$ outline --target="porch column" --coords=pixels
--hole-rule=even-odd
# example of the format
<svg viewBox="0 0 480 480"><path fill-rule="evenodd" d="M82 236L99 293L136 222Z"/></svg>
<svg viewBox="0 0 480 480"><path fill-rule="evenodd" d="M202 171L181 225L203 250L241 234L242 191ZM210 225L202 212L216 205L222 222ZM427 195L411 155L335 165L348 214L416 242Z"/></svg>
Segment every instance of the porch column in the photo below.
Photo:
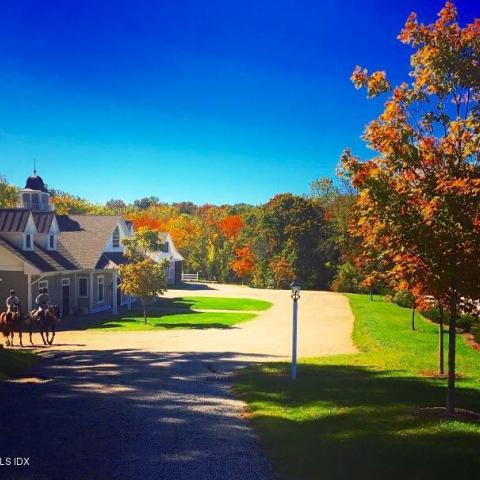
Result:
<svg viewBox="0 0 480 480"><path fill-rule="evenodd" d="M92 313L93 309L94 301L94 288L93 273L90 273L89 278L89 313Z"/></svg>
<svg viewBox="0 0 480 480"><path fill-rule="evenodd" d="M28 312L31 312L33 308L32 295L32 291L31 274L27 274L27 304Z"/></svg>
<svg viewBox="0 0 480 480"><path fill-rule="evenodd" d="M114 269L112 272L112 313L113 315L117 315L118 311L117 298L118 290L117 292L118 282L118 275L116 270Z"/></svg>

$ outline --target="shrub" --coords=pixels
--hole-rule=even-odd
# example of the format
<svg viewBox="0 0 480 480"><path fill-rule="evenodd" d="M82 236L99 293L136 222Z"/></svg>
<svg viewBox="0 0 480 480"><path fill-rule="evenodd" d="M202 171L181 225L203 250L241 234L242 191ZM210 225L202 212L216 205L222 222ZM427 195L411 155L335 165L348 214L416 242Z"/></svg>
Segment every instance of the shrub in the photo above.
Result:
<svg viewBox="0 0 480 480"><path fill-rule="evenodd" d="M473 327L477 325L479 325L479 320L476 316L465 314L461 314L457 321L457 327L461 330L462 330L466 332L471 332Z"/></svg>
<svg viewBox="0 0 480 480"><path fill-rule="evenodd" d="M405 290L400 290L396 292L395 293L393 297L393 302L402 307L407 308L412 308L412 307L414 303L414 299L413 295L409 292Z"/></svg>
<svg viewBox="0 0 480 480"><path fill-rule="evenodd" d="M471 332L475 341L480 344L480 324L478 323L474 325L473 325L471 329Z"/></svg>
<svg viewBox="0 0 480 480"><path fill-rule="evenodd" d="M360 285L361 279L360 275L357 269L353 264L349 263L345 263L339 266L337 273L334 279L331 284L331 290L338 292L342 292L357 293L361 291Z"/></svg>

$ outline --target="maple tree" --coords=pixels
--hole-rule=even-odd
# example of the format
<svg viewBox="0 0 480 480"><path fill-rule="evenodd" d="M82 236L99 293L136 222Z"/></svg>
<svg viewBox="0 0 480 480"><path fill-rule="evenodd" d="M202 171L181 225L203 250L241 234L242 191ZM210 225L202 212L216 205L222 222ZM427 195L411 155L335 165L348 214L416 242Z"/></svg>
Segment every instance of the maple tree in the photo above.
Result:
<svg viewBox="0 0 480 480"><path fill-rule="evenodd" d="M415 49L411 59L411 82L393 88L382 70L371 74L364 68L356 67L351 79L357 88L366 88L369 98L388 93L383 113L367 126L364 137L369 146L379 154L373 159L362 161L347 150L342 155L343 169L359 192L355 208L356 217L353 228L361 237L363 246L368 250L373 245L381 245L385 256L392 265L389 274L398 281L404 281L417 296L432 295L442 307L449 310L448 384L447 411L454 412L456 323L459 313L473 307L472 300L480 297L480 18L462 28L458 23L456 7L448 1L435 22L427 25L420 23L414 13L410 15L398 38Z"/></svg>
<svg viewBox="0 0 480 480"><path fill-rule="evenodd" d="M255 257L252 250L248 245L244 247L240 247L235 250L235 257L233 261L232 259L231 266L232 270L242 279L245 279L250 276L254 269L255 265Z"/></svg>

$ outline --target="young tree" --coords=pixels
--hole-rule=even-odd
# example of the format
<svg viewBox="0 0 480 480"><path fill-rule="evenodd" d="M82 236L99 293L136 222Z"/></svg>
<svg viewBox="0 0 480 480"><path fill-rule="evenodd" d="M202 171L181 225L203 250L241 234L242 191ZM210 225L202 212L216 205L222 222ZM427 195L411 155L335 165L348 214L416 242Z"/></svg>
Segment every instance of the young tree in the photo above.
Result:
<svg viewBox="0 0 480 480"><path fill-rule="evenodd" d="M145 258L140 260L120 266L119 273L121 280L120 288L126 294L139 298L142 303L144 319L145 325L147 322L147 305L157 297L165 292L167 288L166 270L167 260L159 263L155 262L149 258Z"/></svg>
<svg viewBox="0 0 480 480"><path fill-rule="evenodd" d="M398 39L416 49L411 58L413 82L392 89L384 72L369 73L364 69L356 68L351 78L357 88L366 87L369 97L390 93L383 113L367 126L364 137L370 147L379 153L376 158L362 162L347 150L342 157L343 167L360 193L355 207L358 218L356 228L366 243L379 242L386 246L385 253L397 268L397 276L407 275L406 282L417 286L423 294L430 294L449 309L448 383L447 412L454 413L456 323L460 309L467 309L471 304L470 299L480 298L480 164L480 18L462 29L457 22L457 11L451 2L440 11L437 22L427 25L421 24L412 12ZM402 264L415 265L402 271Z"/></svg>

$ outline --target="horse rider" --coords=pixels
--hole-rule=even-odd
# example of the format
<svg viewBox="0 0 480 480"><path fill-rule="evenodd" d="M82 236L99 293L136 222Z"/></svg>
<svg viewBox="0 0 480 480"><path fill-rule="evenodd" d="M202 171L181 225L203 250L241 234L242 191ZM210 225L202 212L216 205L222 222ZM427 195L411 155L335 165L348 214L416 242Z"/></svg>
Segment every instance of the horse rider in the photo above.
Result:
<svg viewBox="0 0 480 480"><path fill-rule="evenodd" d="M34 316L38 316L42 315L46 311L48 307L50 302L50 298L48 294L48 289L46 288L42 288L44 289L40 289L39 295L37 297L35 301L37 307L33 314Z"/></svg>
<svg viewBox="0 0 480 480"><path fill-rule="evenodd" d="M15 291L14 290L10 290L10 294L7 298L6 300L7 314L14 312L20 312L20 300Z"/></svg>

